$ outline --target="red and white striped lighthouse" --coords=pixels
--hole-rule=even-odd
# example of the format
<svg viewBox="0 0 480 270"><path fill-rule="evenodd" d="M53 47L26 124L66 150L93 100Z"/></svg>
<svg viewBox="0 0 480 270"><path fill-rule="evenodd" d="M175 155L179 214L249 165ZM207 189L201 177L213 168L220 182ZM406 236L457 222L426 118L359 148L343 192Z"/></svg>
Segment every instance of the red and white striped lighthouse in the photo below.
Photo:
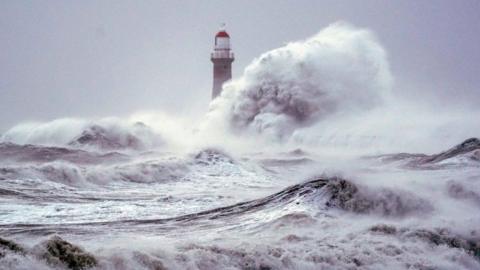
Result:
<svg viewBox="0 0 480 270"><path fill-rule="evenodd" d="M231 65L234 60L234 55L231 51L230 44L230 37L225 29L223 24L219 32L215 36L215 44L213 53L211 53L211 60L213 63L213 80L212 99L221 94L222 88L223 83L231 79L232 75Z"/></svg>

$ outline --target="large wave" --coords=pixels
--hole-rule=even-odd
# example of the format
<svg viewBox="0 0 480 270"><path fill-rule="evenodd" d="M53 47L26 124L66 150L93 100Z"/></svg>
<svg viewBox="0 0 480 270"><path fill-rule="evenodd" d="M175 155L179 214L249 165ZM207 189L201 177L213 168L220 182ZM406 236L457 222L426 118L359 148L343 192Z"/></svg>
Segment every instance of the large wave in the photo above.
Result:
<svg viewBox="0 0 480 270"><path fill-rule="evenodd" d="M99 150L142 150L154 148L163 144L161 136L148 126L141 122L135 122L123 120L116 118L105 118L97 120L91 120L63 118L47 122L32 122L19 124L8 130L4 134L0 136L0 143L5 142L20 144L51 145L52 146L67 146L75 148L83 148Z"/></svg>
<svg viewBox="0 0 480 270"><path fill-rule="evenodd" d="M210 117L220 117L229 123L229 126L237 131L247 130L270 134L280 138L288 136L297 128L311 125L331 115L346 112L365 111L383 103L389 94L392 80L385 51L370 31L354 27L345 23L337 23L327 27L312 37L302 41L289 43L285 46L265 53L255 60L246 68L242 77L225 85L222 95L211 103Z"/></svg>
<svg viewBox="0 0 480 270"><path fill-rule="evenodd" d="M337 23L329 26L308 39L291 43L265 53L251 63L245 70L242 76L224 85L223 94L210 104L205 131L225 130L243 139L254 138L258 145L275 145L271 142L288 143L294 147L304 146L324 149L333 148L336 153L341 149L352 153L356 151L375 153L398 151L438 151L469 137L478 137L480 112L469 108L455 109L446 105L441 109L417 100L407 100L399 94L402 90L394 87L387 54L372 32L343 23Z"/></svg>

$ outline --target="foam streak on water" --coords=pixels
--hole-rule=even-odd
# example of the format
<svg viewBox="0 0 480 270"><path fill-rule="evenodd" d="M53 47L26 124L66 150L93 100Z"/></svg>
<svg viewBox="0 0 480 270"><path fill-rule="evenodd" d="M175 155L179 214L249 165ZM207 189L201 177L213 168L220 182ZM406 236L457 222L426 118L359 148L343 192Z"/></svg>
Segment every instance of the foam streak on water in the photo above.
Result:
<svg viewBox="0 0 480 270"><path fill-rule="evenodd" d="M325 157L299 150L283 153L255 153L234 157L223 151L208 149L182 155L163 152L136 152L116 153L64 147L28 146L2 143L0 149L10 157L2 159L0 170L0 237L22 247L22 253L1 245L0 267L8 269L50 269L56 267L77 269L64 261L54 262L42 255L46 246L66 240L94 257L98 269L313 269L326 268L347 269L354 268L427 269L478 269L480 247L478 227L480 216L474 214L480 209L479 164L475 157L479 141L471 140L442 154L443 160L434 160L436 156L400 155L351 158L346 162L357 166L343 175L323 174ZM49 152L48 158L36 154Z"/></svg>

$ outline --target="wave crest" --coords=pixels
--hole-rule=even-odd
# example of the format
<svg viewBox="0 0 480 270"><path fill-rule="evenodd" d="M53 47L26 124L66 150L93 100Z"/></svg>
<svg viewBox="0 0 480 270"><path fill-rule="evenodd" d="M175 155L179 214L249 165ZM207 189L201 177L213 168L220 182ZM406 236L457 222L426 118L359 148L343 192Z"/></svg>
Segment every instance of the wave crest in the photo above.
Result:
<svg viewBox="0 0 480 270"><path fill-rule="evenodd" d="M314 36L304 41L295 42L263 54L246 68L242 77L226 85L222 95L212 103L212 114L219 113L226 116L231 127L240 131L248 129L263 133L270 133L280 137L289 136L295 129L310 125L330 115L347 110L353 111L370 109L383 102L390 90L391 77L385 51L368 30L359 29L344 23L338 23L329 26Z"/></svg>

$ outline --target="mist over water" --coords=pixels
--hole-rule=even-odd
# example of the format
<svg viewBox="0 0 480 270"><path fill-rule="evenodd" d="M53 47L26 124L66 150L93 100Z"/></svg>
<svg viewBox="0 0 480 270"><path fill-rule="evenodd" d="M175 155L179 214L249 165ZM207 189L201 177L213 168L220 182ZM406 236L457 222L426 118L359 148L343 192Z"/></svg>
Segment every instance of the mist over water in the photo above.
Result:
<svg viewBox="0 0 480 270"><path fill-rule="evenodd" d="M211 102L209 112L199 120L156 112L139 112L126 118L77 119L66 118L43 122L21 123L0 134L0 269L400 269L480 269L480 214L480 141L466 138L479 137L479 112L471 110L442 110L399 98L389 66L388 57L379 40L372 32L342 22L333 24L307 39L290 43L261 55L246 68L242 76L226 84L221 96Z"/></svg>

